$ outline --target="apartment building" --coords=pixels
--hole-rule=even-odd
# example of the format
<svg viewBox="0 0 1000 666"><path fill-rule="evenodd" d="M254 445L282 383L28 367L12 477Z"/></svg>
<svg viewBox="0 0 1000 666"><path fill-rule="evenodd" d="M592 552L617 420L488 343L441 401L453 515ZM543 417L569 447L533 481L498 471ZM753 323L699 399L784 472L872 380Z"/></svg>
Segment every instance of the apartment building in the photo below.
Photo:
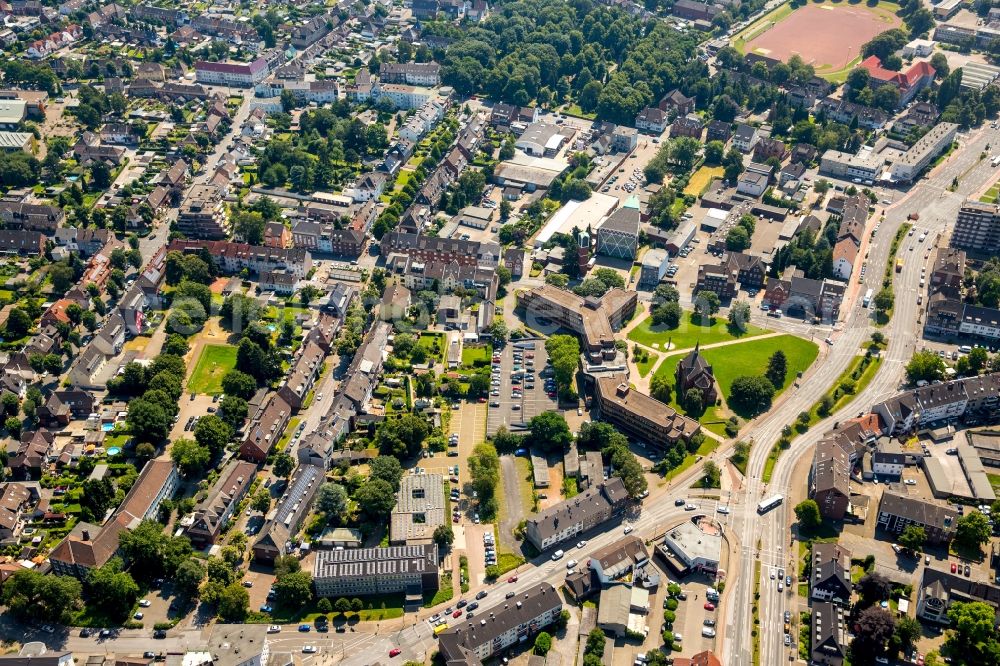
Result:
<svg viewBox="0 0 1000 666"><path fill-rule="evenodd" d="M810 578L810 596L813 600L833 602L843 606L850 604L853 587L851 576L851 552L843 546L835 542L831 543L814 542L812 549L812 564Z"/></svg>
<svg viewBox="0 0 1000 666"><path fill-rule="evenodd" d="M849 454L835 437L827 437L817 443L810 472L808 488L810 497L816 501L822 516L829 520L843 520L850 506L850 476L851 466Z"/></svg>
<svg viewBox="0 0 1000 666"><path fill-rule="evenodd" d="M155 518L164 499L171 498L180 484L180 478L176 467L170 459L155 459L147 462L133 486L110 520L100 527L80 521L74 528L48 555L53 573L84 579L92 569L100 568L117 553L121 531L137 527L143 520Z"/></svg>
<svg viewBox="0 0 1000 666"><path fill-rule="evenodd" d="M240 456L245 459L259 464L265 461L271 449L281 437L291 417L292 407L278 394L274 394L257 415L252 416L246 437L240 447Z"/></svg>
<svg viewBox="0 0 1000 666"><path fill-rule="evenodd" d="M958 128L958 124L943 122L937 124L923 136L898 159L894 161L890 169L890 177L893 181L906 183L914 181L937 155L946 150L954 141Z"/></svg>
<svg viewBox="0 0 1000 666"><path fill-rule="evenodd" d="M972 252L990 255L1000 253L1000 205L967 200L959 210L951 240L952 247Z"/></svg>
<svg viewBox="0 0 1000 666"><path fill-rule="evenodd" d="M953 603L960 602L965 603L982 602L994 608L1000 607L1000 588L982 581L953 574L927 566L923 568L920 584L917 588L916 614L919 619L941 625L949 625L950 621L947 614L948 610Z"/></svg>
<svg viewBox="0 0 1000 666"><path fill-rule="evenodd" d="M269 75L269 67L267 61L261 57L249 63L231 62L219 62L199 61L195 63L196 81L203 84L245 88L253 87L264 80Z"/></svg>
<svg viewBox="0 0 1000 666"><path fill-rule="evenodd" d="M883 432L889 436L912 431L936 421L962 419L968 420L989 421L997 417L1000 398L1000 373L993 373L984 376L965 378L927 386L903 392L887 400L873 406L872 411L881 417L884 425Z"/></svg>
<svg viewBox="0 0 1000 666"><path fill-rule="evenodd" d="M176 239L168 246L168 251L179 251L183 253L206 251L214 258L219 269L228 274L236 274L245 269L257 274L280 272L287 273L304 280L312 267L312 256L306 248L288 248L257 246L226 241L207 241Z"/></svg>
<svg viewBox="0 0 1000 666"><path fill-rule="evenodd" d="M491 657L501 653L515 643L527 643L531 637L559 618L562 610L562 602L556 590L549 583L541 583L536 586L496 606L475 621L471 620L454 626L439 635L439 649L447 664L479 666Z"/></svg>
<svg viewBox="0 0 1000 666"><path fill-rule="evenodd" d="M192 520L184 529L184 533L196 548L202 548L215 543L221 532L228 523L237 507L249 490L256 476L257 464L233 459L221 470L216 482L210 490L208 496L196 506Z"/></svg>
<svg viewBox="0 0 1000 666"><path fill-rule="evenodd" d="M277 557L287 553L290 540L296 536L305 518L308 514L316 493L324 480L324 471L313 465L300 465L293 471L282 496L273 510L267 515L265 523L257 540L251 547L255 561L271 565Z"/></svg>
<svg viewBox="0 0 1000 666"><path fill-rule="evenodd" d="M334 550L320 550L316 552L313 570L313 582L318 597L336 597L356 595L403 593L421 595L425 592L437 590L439 586L438 547L434 542L428 544Z"/></svg>
<svg viewBox="0 0 1000 666"><path fill-rule="evenodd" d="M379 71L379 78L383 83L402 84L431 87L440 85L440 75L441 67L437 62L415 63L381 63Z"/></svg>
<svg viewBox="0 0 1000 666"><path fill-rule="evenodd" d="M639 391L631 388L625 376L618 375L596 377L595 395L600 418L613 424L640 441L660 449L672 448L678 441L687 441L700 431L700 423L677 412L670 407Z"/></svg>
<svg viewBox="0 0 1000 666"><path fill-rule="evenodd" d="M613 477L602 483L592 486L578 495L546 509L527 519L526 537L538 550L543 551L607 521L624 510L630 500L621 478Z"/></svg>
<svg viewBox="0 0 1000 666"><path fill-rule="evenodd" d="M883 495L879 505L877 525L888 532L899 534L909 525L915 525L924 528L928 543L935 545L947 544L955 536L956 524L959 514L950 507L886 491Z"/></svg>
<svg viewBox="0 0 1000 666"><path fill-rule="evenodd" d="M217 239L225 239L229 233L229 220L227 208L224 201L224 194L218 186L210 184L199 184L194 186L180 206L176 223L177 229L190 238Z"/></svg>
<svg viewBox="0 0 1000 666"><path fill-rule="evenodd" d="M441 263L456 262L461 265L477 265L496 268L499 264L502 250L498 243L435 237L420 234L398 231L394 231L385 235L380 242L380 250L383 258L393 253L405 254L426 263L434 262Z"/></svg>
<svg viewBox="0 0 1000 666"><path fill-rule="evenodd" d="M811 666L842 666L845 662L849 642L848 617L844 609L840 606L831 602L819 602L813 604L811 622Z"/></svg>
<svg viewBox="0 0 1000 666"><path fill-rule="evenodd" d="M590 558L590 568L601 584L606 584L622 579L646 564L649 560L649 554L642 540L632 534L617 542L610 544L592 554Z"/></svg>

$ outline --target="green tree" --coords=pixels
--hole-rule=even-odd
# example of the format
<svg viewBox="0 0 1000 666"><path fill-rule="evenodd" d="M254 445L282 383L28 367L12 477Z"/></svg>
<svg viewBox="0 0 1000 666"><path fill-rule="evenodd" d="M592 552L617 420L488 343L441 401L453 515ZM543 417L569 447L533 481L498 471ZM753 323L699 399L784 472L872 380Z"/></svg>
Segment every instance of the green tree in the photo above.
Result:
<svg viewBox="0 0 1000 666"><path fill-rule="evenodd" d="M572 442L573 436L565 419L560 413L553 411L546 411L533 417L529 422L529 428L531 432L531 443L542 450L549 452L553 451L561 453L567 449Z"/></svg>
<svg viewBox="0 0 1000 666"><path fill-rule="evenodd" d="M370 461L369 466L369 474L370 478L378 478L387 482L392 488L394 492L398 490L403 473L402 466L397 458L390 456L378 456Z"/></svg>
<svg viewBox="0 0 1000 666"><path fill-rule="evenodd" d="M224 376L222 382L222 387L227 396L236 396L246 400L252 399L257 389L257 383L253 376L234 369L227 372Z"/></svg>
<svg viewBox="0 0 1000 666"><path fill-rule="evenodd" d="M978 511L972 510L958 519L956 525L955 542L964 547L977 550L984 544L989 542L992 531L988 518Z"/></svg>
<svg viewBox="0 0 1000 666"><path fill-rule="evenodd" d="M937 354L928 350L915 352L906 367L906 371L907 377L910 383L915 383L921 380L928 381L940 379L944 376L945 366L943 361Z"/></svg>
<svg viewBox="0 0 1000 666"><path fill-rule="evenodd" d="M328 482L322 484L317 492L316 508L325 514L328 520L334 518L340 518L346 511L348 504L348 496L346 491L343 486L335 483Z"/></svg>
<svg viewBox="0 0 1000 666"><path fill-rule="evenodd" d="M551 650L552 644L552 636L546 632L542 631L536 637L533 649L534 654L544 656Z"/></svg>
<svg viewBox="0 0 1000 666"><path fill-rule="evenodd" d="M822 519L818 505L813 499L806 499L795 506L794 511L801 527L808 529L813 529L822 525Z"/></svg>
<svg viewBox="0 0 1000 666"><path fill-rule="evenodd" d="M275 458L272 470L275 475L281 478L288 478L295 466L295 460L288 454L283 452L278 454Z"/></svg>
<svg viewBox="0 0 1000 666"><path fill-rule="evenodd" d="M1000 663L1000 634L994 629L995 618L994 609L988 604L981 602L953 602L948 609L948 617L952 631L948 636L947 645L951 654L962 655L962 661L970 666L983 666Z"/></svg>
<svg viewBox="0 0 1000 666"><path fill-rule="evenodd" d="M767 409L770 405L775 392L775 386L764 376L740 376L733 380L730 389L728 400L731 406L746 413L759 413Z"/></svg>
<svg viewBox="0 0 1000 666"><path fill-rule="evenodd" d="M674 301L667 301L653 307L651 311L652 323L658 326L663 326L669 329L673 329L677 328L681 320L683 312L679 304Z"/></svg>
<svg viewBox="0 0 1000 666"><path fill-rule="evenodd" d="M301 571L289 573L277 578L274 584L275 598L279 605L286 608L302 608L311 602L313 594L312 589L312 578L309 572Z"/></svg>
<svg viewBox="0 0 1000 666"><path fill-rule="evenodd" d="M108 478L101 479L88 479L83 483L80 503L83 508L88 509L96 522L101 522L114 501L116 489L113 482Z"/></svg>
<svg viewBox="0 0 1000 666"><path fill-rule="evenodd" d="M151 581L156 578L172 577L182 562L190 557L192 553L191 545L187 538L170 536L164 533L162 525L152 520L144 520L134 529L123 531L119 537L120 551L133 573L142 580Z"/></svg>
<svg viewBox="0 0 1000 666"><path fill-rule="evenodd" d="M251 508L262 513L267 513L271 505L271 496L270 491L266 488L260 488L253 497L251 504Z"/></svg>
<svg viewBox="0 0 1000 666"><path fill-rule="evenodd" d="M580 350L578 339L574 336L560 334L549 337L545 344L551 362L554 370L556 383L561 394L566 397L575 396L575 391L571 389L574 376L578 367Z"/></svg>
<svg viewBox="0 0 1000 666"><path fill-rule="evenodd" d="M377 520L386 518L390 513L395 505L395 494L391 485L382 479L370 478L354 492L355 502L370 519Z"/></svg>
<svg viewBox="0 0 1000 666"><path fill-rule="evenodd" d="M436 527L433 533L433 540L442 548L449 546L454 542L454 533L450 525L446 523Z"/></svg>
<svg viewBox="0 0 1000 666"><path fill-rule="evenodd" d="M916 525L908 525L899 536L898 541L901 546L915 552L921 551L926 541L926 534L923 527Z"/></svg>
<svg viewBox="0 0 1000 666"><path fill-rule="evenodd" d="M334 608L342 615L348 613L351 609L351 605L349 600L342 597L338 598L334 604Z"/></svg>
<svg viewBox="0 0 1000 666"><path fill-rule="evenodd" d="M888 312L894 307L894 296L891 288L887 287L880 290L874 297L873 301L876 311L883 314Z"/></svg>
<svg viewBox="0 0 1000 666"><path fill-rule="evenodd" d="M499 458L495 447L488 443L482 443L475 447L468 460L469 469L473 488L477 493L481 513L491 516L495 513L497 506L497 500L495 494L500 481Z"/></svg>
<svg viewBox="0 0 1000 666"><path fill-rule="evenodd" d="M215 414L207 414L199 418L194 430L195 439L200 445L207 448L214 457L223 452L226 445L232 436L232 431L229 425Z"/></svg>
<svg viewBox="0 0 1000 666"><path fill-rule="evenodd" d="M196 559L190 558L183 561L178 567L176 573L173 578L173 589L181 598L194 598L198 596L198 591L201 584L205 577L205 567Z"/></svg>
<svg viewBox="0 0 1000 666"><path fill-rule="evenodd" d="M787 372L787 358L785 354L782 350L776 350L769 359L768 366L764 376L769 380L774 387L779 387L784 386Z"/></svg>
<svg viewBox="0 0 1000 666"><path fill-rule="evenodd" d="M118 558L113 558L100 568L91 570L87 578L88 594L92 604L109 616L121 620L127 619L139 596L140 591L138 586L130 574L122 570L122 561Z"/></svg>
<svg viewBox="0 0 1000 666"><path fill-rule="evenodd" d="M217 609L219 617L224 621L234 623L242 622L246 617L248 611L249 597L248 591L240 584L235 582L228 585L221 590L217 600Z"/></svg>
<svg viewBox="0 0 1000 666"><path fill-rule="evenodd" d="M183 475L189 477L198 477L206 470L211 458L211 450L192 439L182 438L177 440L172 444L170 454L172 459L178 466Z"/></svg>
<svg viewBox="0 0 1000 666"><path fill-rule="evenodd" d="M711 316L717 313L720 307L720 300L717 294L711 291L705 290L698 292L695 301L695 311L702 316Z"/></svg>
<svg viewBox="0 0 1000 666"><path fill-rule="evenodd" d="M35 570L25 569L14 572L4 583L0 591L0 601L13 616L24 622L36 622L41 621L64 622L80 603L82 587L77 579L67 576L43 574Z"/></svg>
<svg viewBox="0 0 1000 666"><path fill-rule="evenodd" d="M650 395L655 399L665 404L669 404L671 399L672 387L672 376L659 372L654 374L650 381Z"/></svg>

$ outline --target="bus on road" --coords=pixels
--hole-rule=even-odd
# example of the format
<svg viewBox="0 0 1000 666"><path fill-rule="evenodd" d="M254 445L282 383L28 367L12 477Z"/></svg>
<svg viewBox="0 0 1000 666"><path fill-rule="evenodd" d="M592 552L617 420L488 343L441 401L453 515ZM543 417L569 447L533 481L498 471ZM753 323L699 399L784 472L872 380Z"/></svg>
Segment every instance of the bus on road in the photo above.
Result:
<svg viewBox="0 0 1000 666"><path fill-rule="evenodd" d="M779 494L768 498L762 501L758 505L757 510L759 514L764 514L782 504L783 500L783 496Z"/></svg>
<svg viewBox="0 0 1000 666"><path fill-rule="evenodd" d="M863 308L867 308L870 306L873 295L873 289L869 288L866 292L863 298Z"/></svg>

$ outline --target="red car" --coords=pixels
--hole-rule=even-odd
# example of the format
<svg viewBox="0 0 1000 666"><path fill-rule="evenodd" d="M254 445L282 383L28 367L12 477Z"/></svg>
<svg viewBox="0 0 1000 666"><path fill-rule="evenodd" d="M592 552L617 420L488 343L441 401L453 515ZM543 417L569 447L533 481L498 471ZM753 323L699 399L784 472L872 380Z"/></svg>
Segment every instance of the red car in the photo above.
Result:
<svg viewBox="0 0 1000 666"><path fill-rule="evenodd" d="M950 567L951 571L953 574L957 572L957 567L956 563L952 562Z"/></svg>
<svg viewBox="0 0 1000 666"><path fill-rule="evenodd" d="M480 397L478 400L479 403L484 403L487 401L485 397Z"/></svg>
<svg viewBox="0 0 1000 666"><path fill-rule="evenodd" d="M715 610L715 606L714 604L710 602L706 602L704 605L704 609L708 611L713 611Z"/></svg>
<svg viewBox="0 0 1000 666"><path fill-rule="evenodd" d="M509 583L513 583L517 582L518 578L516 575L508 578L507 581Z"/></svg>
<svg viewBox="0 0 1000 666"><path fill-rule="evenodd" d="M453 618L457 618L461 616L463 612L462 608L457 610L453 612L452 616Z"/></svg>
<svg viewBox="0 0 1000 666"><path fill-rule="evenodd" d="M398 656L401 652L402 651L398 648L394 648L389 651L389 656L392 657Z"/></svg>

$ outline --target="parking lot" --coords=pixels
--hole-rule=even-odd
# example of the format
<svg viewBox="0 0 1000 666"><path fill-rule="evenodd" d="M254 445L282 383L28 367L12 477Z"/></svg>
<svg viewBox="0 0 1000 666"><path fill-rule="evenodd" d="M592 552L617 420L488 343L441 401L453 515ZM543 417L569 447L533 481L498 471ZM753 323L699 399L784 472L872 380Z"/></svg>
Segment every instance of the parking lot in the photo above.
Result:
<svg viewBox="0 0 1000 666"><path fill-rule="evenodd" d="M508 344L503 350L495 351L492 369L487 428L487 435L492 436L503 426L509 429L523 428L532 417L556 407L556 397L554 386L548 394L547 379L541 376L545 371L547 356L543 340L533 340L522 340Z"/></svg>

